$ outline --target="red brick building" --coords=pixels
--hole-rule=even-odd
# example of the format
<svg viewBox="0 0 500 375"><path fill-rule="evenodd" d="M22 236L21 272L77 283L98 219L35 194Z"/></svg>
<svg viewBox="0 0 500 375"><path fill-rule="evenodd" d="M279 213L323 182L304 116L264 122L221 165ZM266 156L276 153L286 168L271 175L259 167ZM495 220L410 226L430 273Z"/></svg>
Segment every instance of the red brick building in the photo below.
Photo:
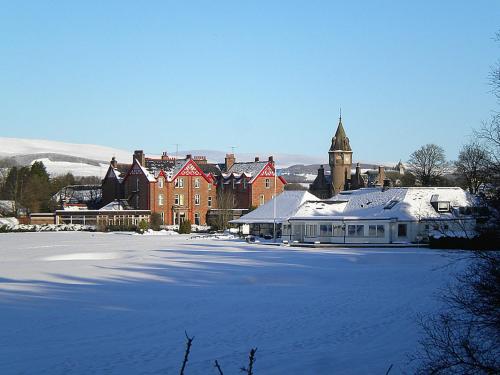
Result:
<svg viewBox="0 0 500 375"><path fill-rule="evenodd" d="M231 192L233 197L232 209L247 209L261 205L274 197L276 184L276 194L280 194L284 189L286 182L282 177L275 177L274 159L270 157L268 161L261 161L257 158L252 162L236 162L234 155L228 154L224 164L212 164L207 162L206 158L187 155L184 160L168 156L166 152L159 158L146 157L141 149L134 152L132 164L120 164L113 158L102 184L102 203L105 205L117 199L126 199L135 210L150 210L161 215L165 225L179 224L185 220L190 220L192 224L206 225L208 211L218 208L218 197L225 192Z"/></svg>
<svg viewBox="0 0 500 375"><path fill-rule="evenodd" d="M267 161L261 161L257 156L253 162L237 162L233 153L226 155L224 167L222 172L218 179L218 188L225 192L231 192L234 197L234 208L243 209L247 209L260 206L271 199L276 195L282 193L287 182L282 176L275 176L275 164L272 156L269 157Z"/></svg>

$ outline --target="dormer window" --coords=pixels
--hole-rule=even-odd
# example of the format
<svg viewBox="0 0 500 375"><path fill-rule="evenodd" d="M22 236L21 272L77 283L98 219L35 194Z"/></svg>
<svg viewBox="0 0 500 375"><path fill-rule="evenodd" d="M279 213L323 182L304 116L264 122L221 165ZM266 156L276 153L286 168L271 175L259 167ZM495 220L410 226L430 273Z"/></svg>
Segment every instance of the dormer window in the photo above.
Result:
<svg viewBox="0 0 500 375"><path fill-rule="evenodd" d="M448 202L438 202L437 204L437 208L438 212L449 212L450 210L450 203Z"/></svg>
<svg viewBox="0 0 500 375"><path fill-rule="evenodd" d="M440 200L438 193L431 196L431 198L430 203L436 211L440 213L449 212L451 206L449 201Z"/></svg>

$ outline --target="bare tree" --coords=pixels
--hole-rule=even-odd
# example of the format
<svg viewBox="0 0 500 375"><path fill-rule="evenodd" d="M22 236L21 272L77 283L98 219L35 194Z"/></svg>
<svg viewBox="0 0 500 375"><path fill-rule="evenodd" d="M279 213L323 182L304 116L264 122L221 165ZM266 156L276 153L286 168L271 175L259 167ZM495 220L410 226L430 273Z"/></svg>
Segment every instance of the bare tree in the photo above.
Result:
<svg viewBox="0 0 500 375"><path fill-rule="evenodd" d="M418 179L423 186L432 186L438 184L439 180L448 170L448 164L445 158L443 147L433 144L427 144L412 153L408 161L409 169L412 174Z"/></svg>
<svg viewBox="0 0 500 375"><path fill-rule="evenodd" d="M233 210L235 206L235 198L233 193L231 190L222 188L218 191L217 198L217 217L216 221L218 229L227 229L230 221L233 217Z"/></svg>
<svg viewBox="0 0 500 375"><path fill-rule="evenodd" d="M455 162L456 170L460 176L464 179L465 184L471 194L476 194L481 186L488 180L489 174L488 168L490 164L490 161L488 153L485 148L481 146L478 143L474 142L463 146L459 154L458 160Z"/></svg>
<svg viewBox="0 0 500 375"><path fill-rule="evenodd" d="M447 289L443 297L445 308L442 312L429 318L421 319L421 324L425 333L424 337L420 342L420 350L414 358L419 361L419 367L416 374L482 374L489 375L500 373L500 251L483 251L474 253L472 257L472 262L465 273L457 276L454 284Z"/></svg>

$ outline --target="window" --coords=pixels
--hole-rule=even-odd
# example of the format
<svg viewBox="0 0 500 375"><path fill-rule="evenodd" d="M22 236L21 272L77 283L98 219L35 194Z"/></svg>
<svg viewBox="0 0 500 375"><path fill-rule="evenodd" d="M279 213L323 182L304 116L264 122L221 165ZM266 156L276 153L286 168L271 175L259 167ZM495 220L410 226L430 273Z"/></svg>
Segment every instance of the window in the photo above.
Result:
<svg viewBox="0 0 500 375"><path fill-rule="evenodd" d="M208 207L212 207L212 198L210 195L208 198Z"/></svg>
<svg viewBox="0 0 500 375"><path fill-rule="evenodd" d="M260 197L259 201L260 201L259 203L260 205L264 205L265 201L265 198L263 194L261 194Z"/></svg>
<svg viewBox="0 0 500 375"><path fill-rule="evenodd" d="M384 237L385 232L385 228L384 225L369 225L369 236L372 237Z"/></svg>
<svg viewBox="0 0 500 375"><path fill-rule="evenodd" d="M212 190L212 184L210 183L208 183L208 189L209 191Z"/></svg>
<svg viewBox="0 0 500 375"><path fill-rule="evenodd" d="M234 191L235 187L235 180L233 177L232 182L232 188Z"/></svg>
<svg viewBox="0 0 500 375"><path fill-rule="evenodd" d="M164 179L163 177L159 177L158 182L158 184L159 188L163 188L164 184Z"/></svg>
<svg viewBox="0 0 500 375"><path fill-rule="evenodd" d="M398 224L398 237L406 237L407 235L407 225L405 224Z"/></svg>
<svg viewBox="0 0 500 375"><path fill-rule="evenodd" d="M247 181L244 177L243 179L243 190L246 190L247 186Z"/></svg>
<svg viewBox="0 0 500 375"><path fill-rule="evenodd" d="M437 208L438 206L438 212L448 212L450 210L450 206L449 202L438 202Z"/></svg>
<svg viewBox="0 0 500 375"><path fill-rule="evenodd" d="M183 188L184 186L184 179L182 178L177 178L175 181L175 188Z"/></svg>
<svg viewBox="0 0 500 375"><path fill-rule="evenodd" d="M198 194L197 193L194 197L195 206L196 205L200 205L200 195Z"/></svg>
<svg viewBox="0 0 500 375"><path fill-rule="evenodd" d="M321 224L320 227L320 236L323 237L332 236L332 234L333 226L330 224Z"/></svg>
<svg viewBox="0 0 500 375"><path fill-rule="evenodd" d="M195 225L201 225L200 214L201 213L196 212L194 216Z"/></svg>
<svg viewBox="0 0 500 375"><path fill-rule="evenodd" d="M308 237L316 237L317 233L317 225L315 224L306 224L305 227L305 236Z"/></svg>
<svg viewBox="0 0 500 375"><path fill-rule="evenodd" d="M364 225L348 225L348 236L353 237L363 237L364 235Z"/></svg>
<svg viewBox="0 0 500 375"><path fill-rule="evenodd" d="M159 194L158 199L158 204L159 206L163 206L164 204L164 198L163 194Z"/></svg>
<svg viewBox="0 0 500 375"><path fill-rule="evenodd" d="M184 205L184 195L182 194L175 194L174 197L174 204L178 206L180 205L180 206Z"/></svg>
<svg viewBox="0 0 500 375"><path fill-rule="evenodd" d="M164 224L165 220L164 222L165 217L165 213L163 212L160 213L161 217L161 223Z"/></svg>
<svg viewBox="0 0 500 375"><path fill-rule="evenodd" d="M265 188L268 189L271 187L270 179L268 178L266 178L265 181Z"/></svg>
<svg viewBox="0 0 500 375"><path fill-rule="evenodd" d="M336 237L340 237L344 236L345 227L341 225L335 225L333 229L333 236Z"/></svg>
<svg viewBox="0 0 500 375"><path fill-rule="evenodd" d="M195 178L194 185L195 188L200 188L200 180L199 178Z"/></svg>

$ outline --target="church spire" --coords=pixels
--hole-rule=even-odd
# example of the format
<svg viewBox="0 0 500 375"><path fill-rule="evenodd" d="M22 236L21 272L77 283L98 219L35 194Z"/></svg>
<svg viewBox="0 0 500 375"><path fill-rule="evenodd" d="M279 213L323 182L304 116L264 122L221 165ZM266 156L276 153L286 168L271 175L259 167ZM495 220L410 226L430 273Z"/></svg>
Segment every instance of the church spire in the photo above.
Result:
<svg viewBox="0 0 500 375"><path fill-rule="evenodd" d="M352 151L350 146L348 137L346 135L344 128L343 129L342 118L341 110L340 108L340 113L338 126L335 134L332 140L330 151L335 151L339 150L346 151Z"/></svg>

